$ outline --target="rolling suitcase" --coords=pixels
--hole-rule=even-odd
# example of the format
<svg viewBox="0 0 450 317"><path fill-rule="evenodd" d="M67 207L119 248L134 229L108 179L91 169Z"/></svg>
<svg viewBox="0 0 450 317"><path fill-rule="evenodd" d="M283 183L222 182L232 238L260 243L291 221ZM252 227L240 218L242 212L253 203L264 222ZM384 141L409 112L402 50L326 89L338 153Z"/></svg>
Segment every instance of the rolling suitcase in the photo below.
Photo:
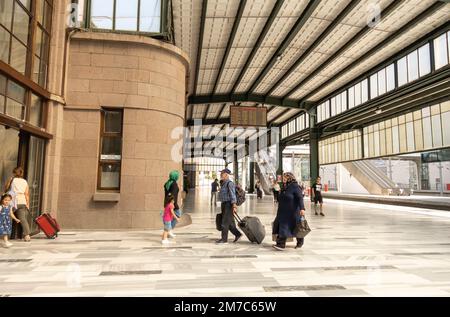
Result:
<svg viewBox="0 0 450 317"><path fill-rule="evenodd" d="M50 214L46 213L45 213L35 219L35 221L39 227L49 239L55 239L58 235L59 230L60 232L60 228L57 222Z"/></svg>
<svg viewBox="0 0 450 317"><path fill-rule="evenodd" d="M242 220L237 214L233 214L238 222L238 227L242 230L249 240L250 242L255 243L261 244L265 237L265 227L257 217L244 217Z"/></svg>

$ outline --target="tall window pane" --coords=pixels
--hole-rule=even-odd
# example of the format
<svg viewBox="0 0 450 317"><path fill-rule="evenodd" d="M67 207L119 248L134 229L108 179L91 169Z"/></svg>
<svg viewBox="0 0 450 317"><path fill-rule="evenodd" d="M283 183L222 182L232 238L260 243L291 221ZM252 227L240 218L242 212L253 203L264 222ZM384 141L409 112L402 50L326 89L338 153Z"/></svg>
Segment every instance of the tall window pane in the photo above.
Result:
<svg viewBox="0 0 450 317"><path fill-rule="evenodd" d="M30 19L29 15L26 12L21 6L16 3L15 6L14 18L13 27L13 34L19 39L26 45L28 45L28 38Z"/></svg>
<svg viewBox="0 0 450 317"><path fill-rule="evenodd" d="M11 67L12 67L22 74L25 74L26 60L27 49L23 44L13 37L12 40L12 44L10 62Z"/></svg>
<svg viewBox="0 0 450 317"><path fill-rule="evenodd" d="M399 129L397 125L396 125L392 127L392 138L393 144L392 142L393 148L393 154L396 154L400 152L399 131Z"/></svg>
<svg viewBox="0 0 450 317"><path fill-rule="evenodd" d="M30 123L36 126L41 127L43 126L42 118L43 110L43 103L41 99L37 96L33 94L32 93L30 112Z"/></svg>
<svg viewBox="0 0 450 317"><path fill-rule="evenodd" d="M161 31L161 0L141 0L140 17L140 23L139 30L142 32L153 32L157 33Z"/></svg>
<svg viewBox="0 0 450 317"><path fill-rule="evenodd" d="M419 70L420 76L423 76L430 73L431 71L430 49L430 46L431 45L427 44L418 49L419 57Z"/></svg>
<svg viewBox="0 0 450 317"><path fill-rule="evenodd" d="M411 152L415 150L415 141L414 130L414 126L413 122L409 122L406 124L407 142L407 148L408 152Z"/></svg>
<svg viewBox="0 0 450 317"><path fill-rule="evenodd" d="M361 83L359 83L355 85L355 106L357 106L361 104Z"/></svg>
<svg viewBox="0 0 450 317"><path fill-rule="evenodd" d="M414 51L408 55L408 81L410 82L415 80L419 78L419 71L418 58L417 51Z"/></svg>
<svg viewBox="0 0 450 317"><path fill-rule="evenodd" d="M369 100L368 83L368 79L366 79L361 82L361 103L364 103L368 101Z"/></svg>
<svg viewBox="0 0 450 317"><path fill-rule="evenodd" d="M341 103L341 99L340 95L338 95L335 97L336 109L336 114L338 114L342 112Z"/></svg>
<svg viewBox="0 0 450 317"><path fill-rule="evenodd" d="M116 0L116 24L115 29L118 30L133 31L137 31L138 0Z"/></svg>
<svg viewBox="0 0 450 317"><path fill-rule="evenodd" d="M12 25L13 7L13 0L3 0L1 1L0 2L0 24L3 25L6 29L11 30Z"/></svg>
<svg viewBox="0 0 450 317"><path fill-rule="evenodd" d="M395 89L395 66L393 63L386 68L386 80L387 92L391 91Z"/></svg>
<svg viewBox="0 0 450 317"><path fill-rule="evenodd" d="M436 69L437 69L441 68L449 63L448 56L448 51L447 38L446 34L444 34L434 40L434 47L435 63Z"/></svg>
<svg viewBox="0 0 450 317"><path fill-rule="evenodd" d="M336 98L334 97L332 98L331 99L331 116L335 116L336 114Z"/></svg>
<svg viewBox="0 0 450 317"><path fill-rule="evenodd" d="M447 127L446 126L443 130L443 146L450 146L450 129ZM442 118L442 122L450 122L450 111L441 114Z"/></svg>
<svg viewBox="0 0 450 317"><path fill-rule="evenodd" d="M433 147L432 138L431 117L424 117L422 120L423 131L424 143L424 147L425 149Z"/></svg>
<svg viewBox="0 0 450 317"><path fill-rule="evenodd" d="M347 91L345 91L341 93L341 102L342 112L346 111L347 109Z"/></svg>
<svg viewBox="0 0 450 317"><path fill-rule="evenodd" d="M354 87L350 87L352 88L349 88L348 92L349 98L349 103L348 108L350 109L354 107L355 106L354 91Z"/></svg>
<svg viewBox="0 0 450 317"><path fill-rule="evenodd" d="M10 34L4 28L0 26L0 60L6 63L9 63L10 39L11 37Z"/></svg>
<svg viewBox="0 0 450 317"><path fill-rule="evenodd" d="M398 75L398 82L399 88L407 83L408 83L408 77L407 62L407 58L405 57L397 61Z"/></svg>
<svg viewBox="0 0 450 317"><path fill-rule="evenodd" d="M370 77L370 96L372 99L378 97L378 81L377 74L375 74Z"/></svg>
<svg viewBox="0 0 450 317"><path fill-rule="evenodd" d="M433 115L432 118L432 127L433 143L433 147L441 147L442 145L442 133L441 120L440 115Z"/></svg>
<svg viewBox="0 0 450 317"><path fill-rule="evenodd" d="M95 28L104 29L113 29L113 12L114 0L92 0L91 5L91 27Z"/></svg>
<svg viewBox="0 0 450 317"><path fill-rule="evenodd" d="M386 71L387 70L383 69L378 72L378 91L379 95L385 94L386 92Z"/></svg>

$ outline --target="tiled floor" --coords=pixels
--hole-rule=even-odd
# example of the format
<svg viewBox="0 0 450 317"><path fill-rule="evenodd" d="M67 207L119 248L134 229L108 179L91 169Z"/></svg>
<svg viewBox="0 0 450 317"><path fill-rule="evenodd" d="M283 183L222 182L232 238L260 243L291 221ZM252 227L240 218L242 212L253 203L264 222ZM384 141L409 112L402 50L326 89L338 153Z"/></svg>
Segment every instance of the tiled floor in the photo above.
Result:
<svg viewBox="0 0 450 317"><path fill-rule="evenodd" d="M12 249L0 249L0 296L259 296L450 296L450 213L393 206L379 206L354 202L325 201L326 218L313 216L308 203L307 217L313 230L302 249L294 250L292 245L284 253L271 249L270 227L275 211L270 196L259 202L251 195L240 212L245 215L254 213L264 222L268 234L262 245L252 245L244 238L237 244L217 246L212 242L220 235L214 228L215 211L210 209L207 190L199 191L196 196L192 193L184 209L191 212L194 224L177 230L176 244L166 247L160 245L160 231L63 232L57 240L35 239L30 243L15 242Z"/></svg>

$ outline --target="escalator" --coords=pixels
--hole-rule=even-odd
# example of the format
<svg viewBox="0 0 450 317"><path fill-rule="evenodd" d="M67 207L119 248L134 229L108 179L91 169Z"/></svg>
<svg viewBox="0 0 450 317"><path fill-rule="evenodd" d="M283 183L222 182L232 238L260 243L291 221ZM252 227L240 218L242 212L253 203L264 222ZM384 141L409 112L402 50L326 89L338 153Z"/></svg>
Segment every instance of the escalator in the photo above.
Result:
<svg viewBox="0 0 450 317"><path fill-rule="evenodd" d="M369 161L356 161L342 164L347 171L371 194L380 195L410 195L412 192L412 190L408 188L401 188L379 169L376 165Z"/></svg>

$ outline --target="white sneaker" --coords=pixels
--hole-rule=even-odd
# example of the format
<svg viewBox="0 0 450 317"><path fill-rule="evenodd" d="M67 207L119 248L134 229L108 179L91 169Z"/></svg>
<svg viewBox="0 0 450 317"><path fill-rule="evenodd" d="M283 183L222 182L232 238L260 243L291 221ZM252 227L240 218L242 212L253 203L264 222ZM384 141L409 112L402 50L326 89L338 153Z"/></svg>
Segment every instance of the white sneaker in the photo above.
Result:
<svg viewBox="0 0 450 317"><path fill-rule="evenodd" d="M171 238L175 238L176 236L174 233L170 232L169 231L168 237Z"/></svg>
<svg viewBox="0 0 450 317"><path fill-rule="evenodd" d="M9 242L3 242L3 246L6 248L10 248L13 244L8 241Z"/></svg>
<svg viewBox="0 0 450 317"><path fill-rule="evenodd" d="M164 240L163 240L160 242L164 245L170 244L170 241L166 239Z"/></svg>

